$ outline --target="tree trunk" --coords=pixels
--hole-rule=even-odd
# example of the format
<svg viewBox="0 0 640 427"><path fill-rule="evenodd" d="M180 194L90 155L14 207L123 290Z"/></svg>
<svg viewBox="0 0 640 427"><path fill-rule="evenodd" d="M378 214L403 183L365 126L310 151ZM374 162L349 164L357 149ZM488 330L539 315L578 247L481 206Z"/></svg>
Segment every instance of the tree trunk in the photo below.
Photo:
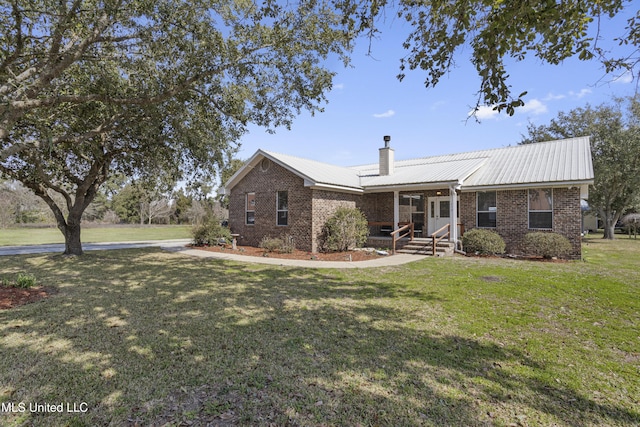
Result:
<svg viewBox="0 0 640 427"><path fill-rule="evenodd" d="M612 240L615 239L615 226L614 224L610 225L605 223L604 228L604 232L603 239L608 239Z"/></svg>
<svg viewBox="0 0 640 427"><path fill-rule="evenodd" d="M62 224L58 224L58 227L62 232L65 238L65 248L64 255L82 255L83 253L81 239L81 228L80 221L76 221L75 219L71 219L71 215L69 215L67 222Z"/></svg>
<svg viewBox="0 0 640 427"><path fill-rule="evenodd" d="M614 215L610 212L605 212L605 216L603 217L604 221L603 227L604 231L603 239L607 239L611 240L615 239L615 225L619 216Z"/></svg>

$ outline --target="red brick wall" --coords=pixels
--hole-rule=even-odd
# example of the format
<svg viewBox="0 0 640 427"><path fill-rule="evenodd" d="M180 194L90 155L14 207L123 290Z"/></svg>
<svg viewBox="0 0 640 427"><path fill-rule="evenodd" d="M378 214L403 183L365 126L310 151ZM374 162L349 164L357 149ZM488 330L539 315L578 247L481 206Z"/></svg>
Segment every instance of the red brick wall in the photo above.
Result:
<svg viewBox="0 0 640 427"><path fill-rule="evenodd" d="M303 179L271 161L270 167L264 172L259 164L254 168L232 189L229 201L229 225L232 233L240 234L238 241L239 245L258 246L263 236L278 237L287 234L293 236L296 247L305 250L311 250L311 216L310 201L312 197L312 190L304 186ZM288 226L276 226L276 197L277 191L288 191ZM255 210L255 225L245 225L245 201L246 193L254 192L256 197Z"/></svg>
<svg viewBox="0 0 640 427"><path fill-rule="evenodd" d="M468 193L464 192L459 194L460 204L460 223L463 224L465 232L466 231L476 227L476 193Z"/></svg>
<svg viewBox="0 0 640 427"><path fill-rule="evenodd" d="M521 190L497 191L497 226L495 230L502 236L507 245L506 252L516 254L523 254L521 243L525 234L532 231L548 231L528 229L528 190ZM573 251L568 258L577 259L581 258L581 225L580 192L579 188L554 188L553 193L553 227L551 231L567 237L573 246ZM477 227L476 220L476 192L461 194L461 217L467 230Z"/></svg>
<svg viewBox="0 0 640 427"><path fill-rule="evenodd" d="M286 234L292 236L297 249L316 252L319 248L319 239L325 222L339 206L356 207L361 200L362 196L355 194L317 190L305 187L303 179L271 161L270 167L265 171L259 165L252 169L231 191L229 210L229 225L232 233L240 234L238 245L258 246L263 237L280 237ZM277 191L288 191L288 226L276 226L276 199ZM246 193L255 193L255 225L245 225L245 203Z"/></svg>
<svg viewBox="0 0 640 427"><path fill-rule="evenodd" d="M393 204L394 202L393 193L388 192L386 193L374 193L364 194L362 197L358 207L362 210L369 222L392 222L394 209Z"/></svg>
<svg viewBox="0 0 640 427"><path fill-rule="evenodd" d="M573 247L572 258L581 259L581 244L582 218L580 202L580 188L556 188L554 191L554 198L553 231L563 235L568 238Z"/></svg>
<svg viewBox="0 0 640 427"><path fill-rule="evenodd" d="M339 207L355 208L361 200L362 196L358 194L354 194L339 192L320 190L313 190L312 195L312 207L313 211L312 228L312 233L313 239L307 247L313 252L317 252L320 248L323 230L325 223Z"/></svg>

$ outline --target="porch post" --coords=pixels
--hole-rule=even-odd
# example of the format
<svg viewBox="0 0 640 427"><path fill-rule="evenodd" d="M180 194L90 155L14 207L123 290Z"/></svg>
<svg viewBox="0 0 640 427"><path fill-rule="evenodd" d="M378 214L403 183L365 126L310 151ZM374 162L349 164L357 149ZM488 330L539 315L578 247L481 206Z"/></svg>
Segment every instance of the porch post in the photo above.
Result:
<svg viewBox="0 0 640 427"><path fill-rule="evenodd" d="M394 216L393 222L394 220L393 229L394 231L398 229L399 217L399 191L394 191L394 197L393 218Z"/></svg>
<svg viewBox="0 0 640 427"><path fill-rule="evenodd" d="M458 214L457 213L457 196L455 186L451 185L449 189L450 201L450 241L455 243L458 239L457 218Z"/></svg>

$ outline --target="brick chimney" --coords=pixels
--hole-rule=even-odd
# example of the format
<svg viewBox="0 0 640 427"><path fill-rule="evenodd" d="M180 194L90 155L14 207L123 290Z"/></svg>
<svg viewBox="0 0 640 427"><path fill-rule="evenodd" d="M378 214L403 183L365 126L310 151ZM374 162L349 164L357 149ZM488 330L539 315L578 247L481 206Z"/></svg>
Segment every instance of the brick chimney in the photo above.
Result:
<svg viewBox="0 0 640 427"><path fill-rule="evenodd" d="M394 171L394 151L389 145L391 137L387 135L388 136L384 136L384 140L385 146L379 149L379 175L382 176L392 175Z"/></svg>

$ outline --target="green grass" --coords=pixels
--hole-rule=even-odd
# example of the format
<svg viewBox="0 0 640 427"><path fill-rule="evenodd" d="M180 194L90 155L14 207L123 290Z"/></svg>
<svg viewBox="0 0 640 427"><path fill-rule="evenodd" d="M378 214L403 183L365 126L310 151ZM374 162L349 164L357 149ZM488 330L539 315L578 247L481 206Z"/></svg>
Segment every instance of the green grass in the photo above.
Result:
<svg viewBox="0 0 640 427"><path fill-rule="evenodd" d="M191 226L115 226L93 227L83 227L81 233L82 243L109 242L136 241L143 240L157 240L191 238ZM58 243L64 243L64 237L56 227L50 228L18 228L0 229L0 246L13 246Z"/></svg>
<svg viewBox="0 0 640 427"><path fill-rule="evenodd" d="M359 270L318 270L235 263L187 257L154 249L110 251L69 258L58 255L31 255L0 258L0 275L26 271L37 276L39 283L55 287L58 293L43 301L0 313L0 403L87 403L87 413L0 413L1 425L169 425L218 423L230 425L416 425L628 426L640 424L640 241L620 239L611 243L594 238L585 243L585 262L550 263L484 258L433 258L399 267Z"/></svg>

